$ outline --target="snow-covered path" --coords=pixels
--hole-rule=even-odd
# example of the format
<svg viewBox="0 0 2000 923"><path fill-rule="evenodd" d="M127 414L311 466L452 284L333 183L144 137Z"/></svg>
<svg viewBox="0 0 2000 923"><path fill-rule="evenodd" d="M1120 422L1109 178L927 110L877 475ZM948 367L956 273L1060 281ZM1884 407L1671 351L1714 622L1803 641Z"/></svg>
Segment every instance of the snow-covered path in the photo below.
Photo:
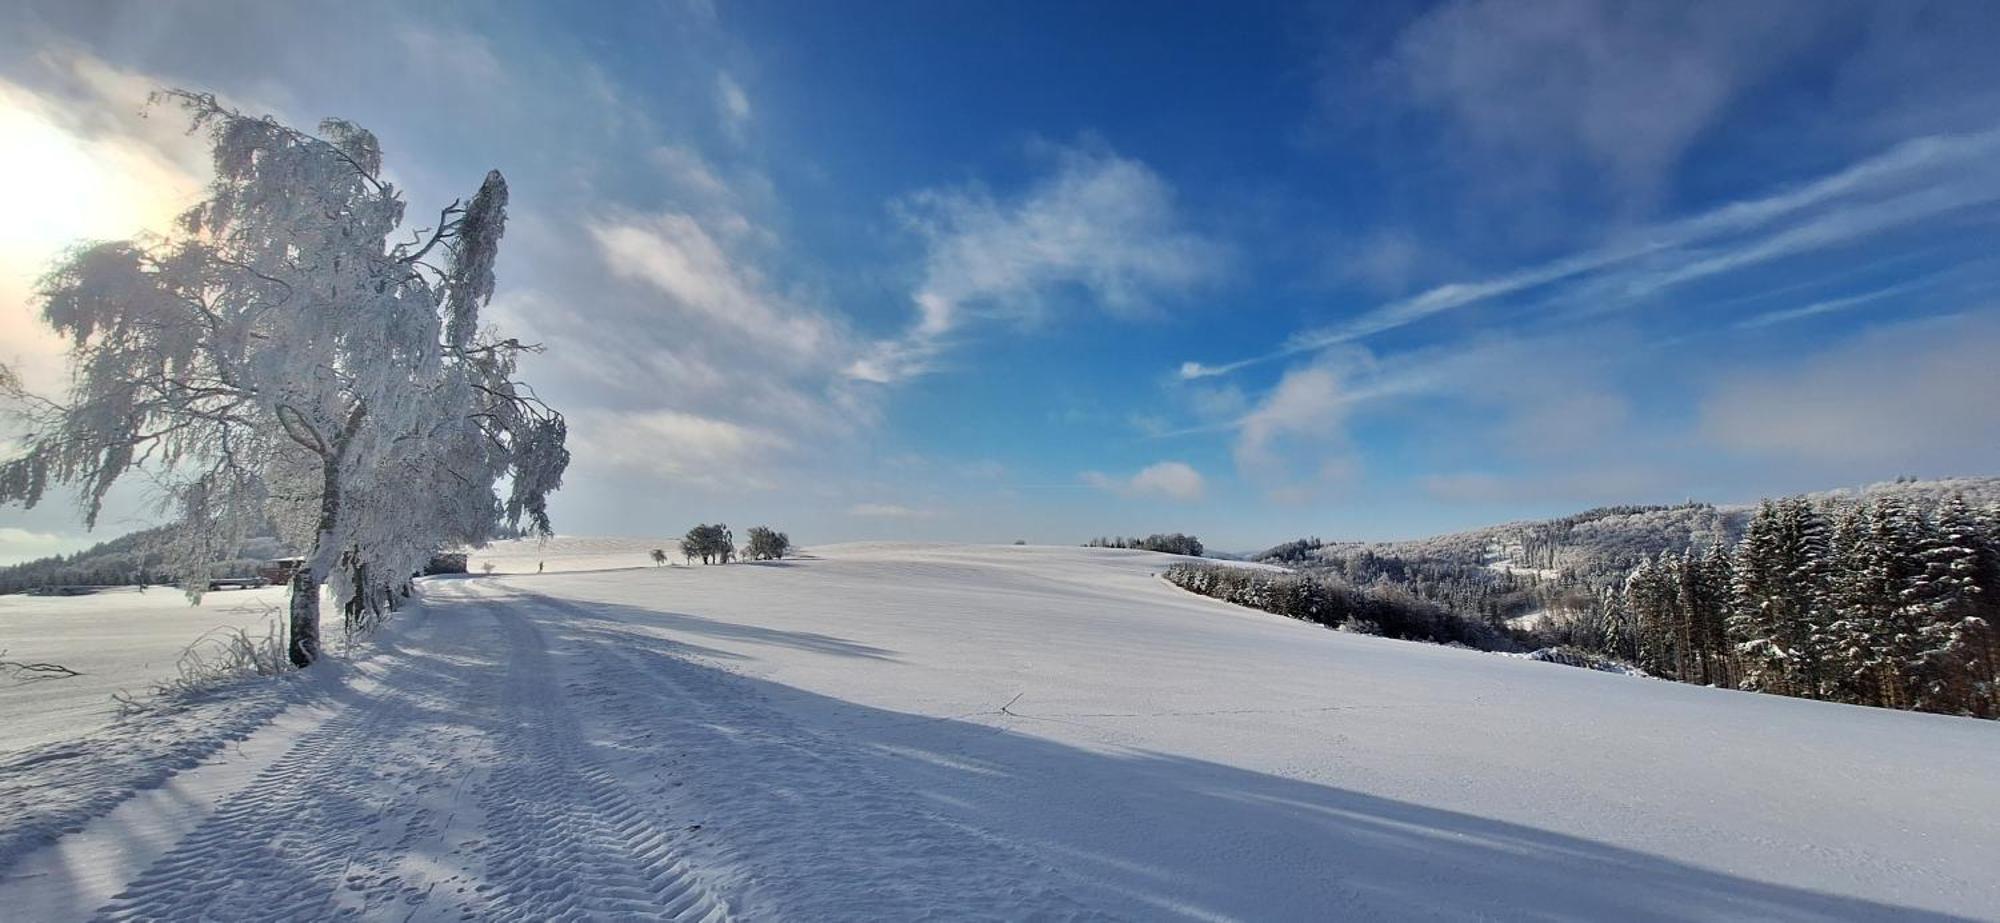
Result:
<svg viewBox="0 0 2000 923"><path fill-rule="evenodd" d="M126 798L93 801L53 846L0 856L0 917L142 919L937 919L1998 919L2000 725L1719 692L1425 646L1336 634L1187 595L1151 577L1166 559L1124 551L865 545L822 549L813 559L774 565L547 573L430 581L427 606L400 620L376 653L302 696L265 728ZM0 804L35 778L35 765L1 760Z"/></svg>

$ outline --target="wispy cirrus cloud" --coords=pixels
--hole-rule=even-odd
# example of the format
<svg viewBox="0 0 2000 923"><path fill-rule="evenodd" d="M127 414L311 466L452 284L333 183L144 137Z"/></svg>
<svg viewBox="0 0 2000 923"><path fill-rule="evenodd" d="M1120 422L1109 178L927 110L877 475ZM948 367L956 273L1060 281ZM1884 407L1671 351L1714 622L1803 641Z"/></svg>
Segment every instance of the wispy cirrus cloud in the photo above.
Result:
<svg viewBox="0 0 2000 923"><path fill-rule="evenodd" d="M589 227L608 269L616 276L645 282L666 296L665 306L680 319L719 331L797 361L822 361L841 346L842 333L829 316L793 302L773 290L750 265L730 253L701 220L681 212L613 218Z"/></svg>
<svg viewBox="0 0 2000 923"><path fill-rule="evenodd" d="M1567 284L1590 285L1592 311L1612 310L1677 286L1803 254L1826 250L1923 221L2000 202L2000 128L1980 132L1913 139L1812 182L1620 234L1602 245L1487 278L1438 286L1411 297L1383 304L1339 324L1300 331L1269 353L1225 363L1184 362L1178 372L1183 379L1211 378L1282 358L1315 352L1533 290Z"/></svg>
<svg viewBox="0 0 2000 923"><path fill-rule="evenodd" d="M1055 152L1055 170L1016 197L997 196L982 186L923 191L904 200L897 208L906 225L927 244L923 277L911 297L917 320L903 336L881 341L848 368L850 377L883 384L926 373L960 330L977 319L1031 319L1047 309L1059 290L1080 289L1091 303L1117 315L1136 316L1214 276L1223 265L1222 245L1184 228L1170 185L1145 164L1101 149L1069 148Z"/></svg>

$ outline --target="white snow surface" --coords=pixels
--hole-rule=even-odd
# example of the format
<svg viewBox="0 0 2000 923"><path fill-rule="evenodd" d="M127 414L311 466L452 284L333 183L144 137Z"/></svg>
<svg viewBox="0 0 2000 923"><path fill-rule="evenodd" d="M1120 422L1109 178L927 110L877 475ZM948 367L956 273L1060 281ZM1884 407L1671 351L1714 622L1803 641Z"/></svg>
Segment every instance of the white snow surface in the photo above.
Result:
<svg viewBox="0 0 2000 923"><path fill-rule="evenodd" d="M5 919L697 919L1696 920L1999 919L2000 725L1717 690L1336 632L1190 595L1154 577L1173 557L1109 549L868 543L814 548L801 561L656 569L645 553L665 541L559 539L487 549L502 576L425 580L425 605L400 615L369 653L174 714L175 737L123 726L55 743L0 730L0 901ZM161 769L155 776L74 771L102 753ZM248 702L268 711L255 725L194 720Z"/></svg>
<svg viewBox="0 0 2000 923"><path fill-rule="evenodd" d="M15 748L73 738L108 726L115 718L113 692L142 693L177 674L177 663L186 647L213 633L240 628L261 638L285 603L286 587L209 592L197 607L176 587L154 587L144 591L125 587L84 596L52 597L21 595L0 595L0 647L12 661L58 663L83 675L16 682L0 677L0 747Z"/></svg>

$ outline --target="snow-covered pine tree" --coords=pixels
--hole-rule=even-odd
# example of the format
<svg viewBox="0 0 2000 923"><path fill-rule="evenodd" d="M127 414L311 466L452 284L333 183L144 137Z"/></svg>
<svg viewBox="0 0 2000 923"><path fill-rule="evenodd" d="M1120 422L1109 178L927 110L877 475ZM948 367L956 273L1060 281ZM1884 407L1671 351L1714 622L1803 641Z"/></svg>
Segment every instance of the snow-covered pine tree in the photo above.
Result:
<svg viewBox="0 0 2000 923"><path fill-rule="evenodd" d="M1654 675L1678 679L1682 678L1678 644L1680 618L1677 604L1679 557L1664 551L1658 558L1645 560L1628 578L1625 590L1626 606L1631 615L1636 659L1641 668Z"/></svg>
<svg viewBox="0 0 2000 923"><path fill-rule="evenodd" d="M1823 659L1833 619L1828 616L1826 587L1828 542L1825 520L1804 497L1764 503L1752 520L1732 562L1736 603L1729 627L1743 662L1742 681L1747 688L1815 698L1825 696Z"/></svg>
<svg viewBox="0 0 2000 923"><path fill-rule="evenodd" d="M1732 602L1732 572L1729 557L1720 545L1712 545L1698 557L1688 556L1682 584L1682 605L1690 625L1689 638L1696 674L1687 680L1708 685L1731 686L1733 679L1732 658L1727 636L1727 623Z"/></svg>
<svg viewBox="0 0 2000 923"><path fill-rule="evenodd" d="M1786 636L1794 655L1789 664L1794 675L1793 684L1806 697L1825 698L1826 690L1824 661L1830 638L1828 627L1833 621L1827 606L1830 531L1825 517L1807 498L1795 497L1784 502L1785 561L1789 572Z"/></svg>
<svg viewBox="0 0 2000 923"><path fill-rule="evenodd" d="M1991 567L1982 526L1962 498L1953 498L1941 506L1919 535L1910 574L1901 593L1898 621L1916 625L1919 648L1903 670L1910 707L1930 711L1985 714L1992 711L1990 699L1994 640L1991 624L1984 616L1986 587L1981 585L1984 570Z"/></svg>
<svg viewBox="0 0 2000 923"><path fill-rule="evenodd" d="M1829 559L1828 604L1832 619L1828 626L1829 639L1828 664L1833 696L1839 700L1863 704L1879 704L1883 698L1886 669L1880 659L1876 641L1884 616L1880 581L1870 574L1886 565L1870 537L1869 519L1863 506L1845 508L1838 516L1830 537Z"/></svg>
<svg viewBox="0 0 2000 923"><path fill-rule="evenodd" d="M1864 534L1860 577L1865 598L1873 613L1871 669L1880 677L1879 704L1895 708L1912 708L1922 666L1924 607L1918 599L1928 581L1920 562L1920 552L1926 543L1930 525L1902 499L1892 496L1878 498L1869 507Z"/></svg>
<svg viewBox="0 0 2000 923"><path fill-rule="evenodd" d="M191 597L204 591L218 553L270 519L308 555L291 586L289 656L302 667L319 656L319 593L330 578L352 607L404 582L418 559L444 545L484 541L502 517L547 531L546 494L559 486L568 461L564 420L511 378L517 356L531 347L479 333L478 313L493 292L493 262L504 227L507 188L499 173L490 173L471 203L447 206L434 227L399 244L405 202L381 174L381 150L373 135L351 123L328 119L317 136L229 109L208 95L174 91L163 97L182 106L212 141L214 173L206 198L181 216L174 236L94 244L69 254L50 271L41 290L46 321L72 341L70 401L36 403L37 426L22 455L0 465L0 501L36 503L53 483L81 486L86 523L94 523L108 489L141 464L165 484L182 531L177 568ZM27 398L12 375L0 375L13 397ZM511 484L504 503L492 491L502 476Z"/></svg>

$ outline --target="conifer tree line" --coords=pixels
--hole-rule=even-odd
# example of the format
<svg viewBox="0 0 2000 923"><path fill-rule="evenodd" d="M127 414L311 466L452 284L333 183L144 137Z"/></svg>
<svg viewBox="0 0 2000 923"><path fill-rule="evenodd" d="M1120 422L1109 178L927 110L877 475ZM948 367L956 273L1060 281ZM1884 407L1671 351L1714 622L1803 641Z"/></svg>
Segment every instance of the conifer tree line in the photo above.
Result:
<svg viewBox="0 0 2000 923"><path fill-rule="evenodd" d="M1404 640L1463 645L1485 650L1511 650L1515 646L1504 629L1475 618L1469 618L1392 586L1357 587L1306 573L1253 569L1228 565L1176 563L1161 575L1168 581L1190 592L1328 627Z"/></svg>
<svg viewBox="0 0 2000 923"><path fill-rule="evenodd" d="M1634 570L1577 643L1632 661L1656 676L1704 684L1856 704L1986 717L2000 716L2000 533L2000 510L1975 508L1959 497L1925 510L1899 497L1885 496L1863 504L1830 510L1799 497L1763 503L1734 548L1664 553Z"/></svg>
<svg viewBox="0 0 2000 923"><path fill-rule="evenodd" d="M1197 557L1203 556L1205 548L1197 537L1176 532L1169 534L1155 534L1144 537L1098 537L1087 542L1085 547L1097 547L1144 550Z"/></svg>

